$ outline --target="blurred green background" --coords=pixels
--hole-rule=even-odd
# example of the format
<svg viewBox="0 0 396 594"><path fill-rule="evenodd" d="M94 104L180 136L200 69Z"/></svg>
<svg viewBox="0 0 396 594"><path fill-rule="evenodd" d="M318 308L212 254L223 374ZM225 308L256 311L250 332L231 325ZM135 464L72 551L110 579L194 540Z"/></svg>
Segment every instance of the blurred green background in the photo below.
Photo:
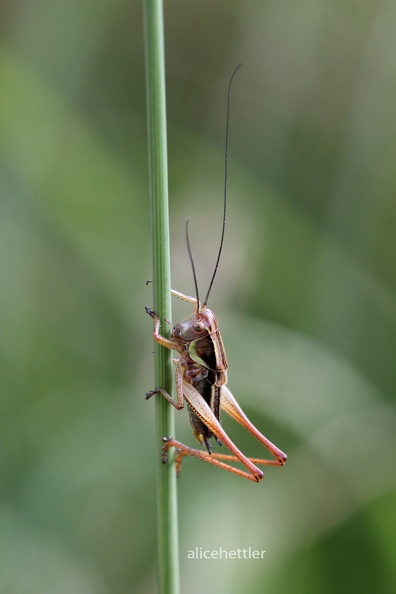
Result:
<svg viewBox="0 0 396 594"><path fill-rule="evenodd" d="M222 261L210 303L219 318L229 360L229 386L255 424L290 456L285 468L270 468L259 486L192 459L185 460L179 486L181 591L192 593L388 593L396 591L396 447L395 396L396 374L396 2L388 1L173 0L165 3L168 110L172 283L175 289L192 294L193 282L184 239L184 221L191 216L191 237L201 291L206 290L213 267L221 229L226 87L235 65L244 63L233 86L230 141L228 225ZM154 403L144 401L144 392L153 387L151 322L143 307L152 304L150 235L141 3L116 0L22 1L0 2L2 39L0 60L1 242L1 556L0 589L1 594L150 594L156 592L156 455ZM267 550L263 560L188 561L187 550L221 548ZM259 457L262 448L227 418L225 427L245 453ZM186 410L176 415L177 438L194 445ZM187 304L174 303L174 322L190 313Z"/></svg>

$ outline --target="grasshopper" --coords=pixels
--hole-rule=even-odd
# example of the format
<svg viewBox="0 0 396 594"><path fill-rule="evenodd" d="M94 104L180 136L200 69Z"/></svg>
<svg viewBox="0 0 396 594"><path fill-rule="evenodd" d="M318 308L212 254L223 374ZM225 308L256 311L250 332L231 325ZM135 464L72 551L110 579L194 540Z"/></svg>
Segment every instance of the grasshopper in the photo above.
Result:
<svg viewBox="0 0 396 594"><path fill-rule="evenodd" d="M176 401L161 386L146 393L146 400L156 394L161 395L179 411L187 400L193 432L200 445L208 451L192 449L171 437L163 437L162 462L166 463L168 448L176 447L175 463L177 474L180 475L182 459L186 456L192 456L252 481L259 482L263 477L263 472L256 465L282 466L287 461L287 456L258 430L247 417L226 385L228 364L223 342L215 314L207 306L208 300L218 267L224 239L226 210L229 112L231 84L240 64L232 75L228 85L226 127L224 200L223 223L219 250L214 270L206 296L202 303L199 298L198 287L188 234L188 221L186 225L186 240L192 268L195 287L196 297L190 297L172 289L171 294L194 305L194 312L172 328L171 337L167 338L160 334L160 318L146 305L146 312L154 319L153 337L156 342L167 348L179 352L179 358L174 360L176 367ZM227 435L220 423L220 415L221 409L247 430L273 455L274 459L251 458L244 455ZM213 453L209 440L214 437L220 445L224 444L233 455ZM229 462L241 462L248 471L235 467Z"/></svg>

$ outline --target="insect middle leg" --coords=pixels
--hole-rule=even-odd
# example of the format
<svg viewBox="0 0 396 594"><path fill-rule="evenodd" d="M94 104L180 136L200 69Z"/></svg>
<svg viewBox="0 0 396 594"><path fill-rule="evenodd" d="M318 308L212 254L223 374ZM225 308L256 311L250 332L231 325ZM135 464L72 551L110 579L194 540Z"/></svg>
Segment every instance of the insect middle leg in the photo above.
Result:
<svg viewBox="0 0 396 594"><path fill-rule="evenodd" d="M178 410L184 408L183 381L184 374L185 368L182 364L181 360L174 360L176 363L176 394L177 398L176 402L166 391L166 390L160 387L154 389L146 393L146 400L156 394L160 394L171 404Z"/></svg>

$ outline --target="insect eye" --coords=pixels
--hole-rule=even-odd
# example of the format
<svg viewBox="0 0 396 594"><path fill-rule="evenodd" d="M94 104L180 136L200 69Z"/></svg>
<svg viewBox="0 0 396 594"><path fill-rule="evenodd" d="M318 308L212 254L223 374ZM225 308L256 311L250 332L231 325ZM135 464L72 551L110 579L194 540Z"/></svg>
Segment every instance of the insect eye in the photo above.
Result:
<svg viewBox="0 0 396 594"><path fill-rule="evenodd" d="M201 322L195 322L193 326L194 331L199 332L201 332L206 329L205 328L204 324Z"/></svg>

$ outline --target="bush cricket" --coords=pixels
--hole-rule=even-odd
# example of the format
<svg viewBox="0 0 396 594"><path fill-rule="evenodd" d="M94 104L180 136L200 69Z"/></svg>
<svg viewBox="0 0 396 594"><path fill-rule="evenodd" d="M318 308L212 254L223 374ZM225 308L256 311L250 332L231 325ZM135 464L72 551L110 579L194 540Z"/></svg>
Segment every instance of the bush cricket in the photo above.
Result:
<svg viewBox="0 0 396 594"><path fill-rule="evenodd" d="M172 295L194 305L194 312L172 328L171 337L167 338L160 334L160 321L157 315L146 305L146 312L154 319L153 337L156 342L179 353L179 358L174 360L176 367L176 401L160 386L146 394L146 400L156 394L161 395L178 410L183 409L185 399L188 405L193 432L201 447L205 447L207 451L193 449L170 437L163 437L162 462L167 462L167 452L170 447L176 447L175 463L177 474L180 474L182 460L184 456L193 456L254 482L259 482L263 477L263 472L256 465L282 466L287 461L287 456L263 435L249 420L226 385L228 364L222 339L215 315L207 306L208 300L217 271L222 250L225 231L227 192L227 177L230 95L232 82L240 64L239 64L230 78L227 94L223 220L220 245L214 270L205 299L200 301L194 263L190 246L188 231L188 220L186 226L186 239L194 280L196 297L187 296L172 289ZM220 410L225 412L252 434L272 455L275 459L266 459L247 457L236 446L223 429L220 423ZM220 445L224 444L233 455L213 453L209 440L213 437ZM248 471L235 467L229 462L241 462Z"/></svg>

